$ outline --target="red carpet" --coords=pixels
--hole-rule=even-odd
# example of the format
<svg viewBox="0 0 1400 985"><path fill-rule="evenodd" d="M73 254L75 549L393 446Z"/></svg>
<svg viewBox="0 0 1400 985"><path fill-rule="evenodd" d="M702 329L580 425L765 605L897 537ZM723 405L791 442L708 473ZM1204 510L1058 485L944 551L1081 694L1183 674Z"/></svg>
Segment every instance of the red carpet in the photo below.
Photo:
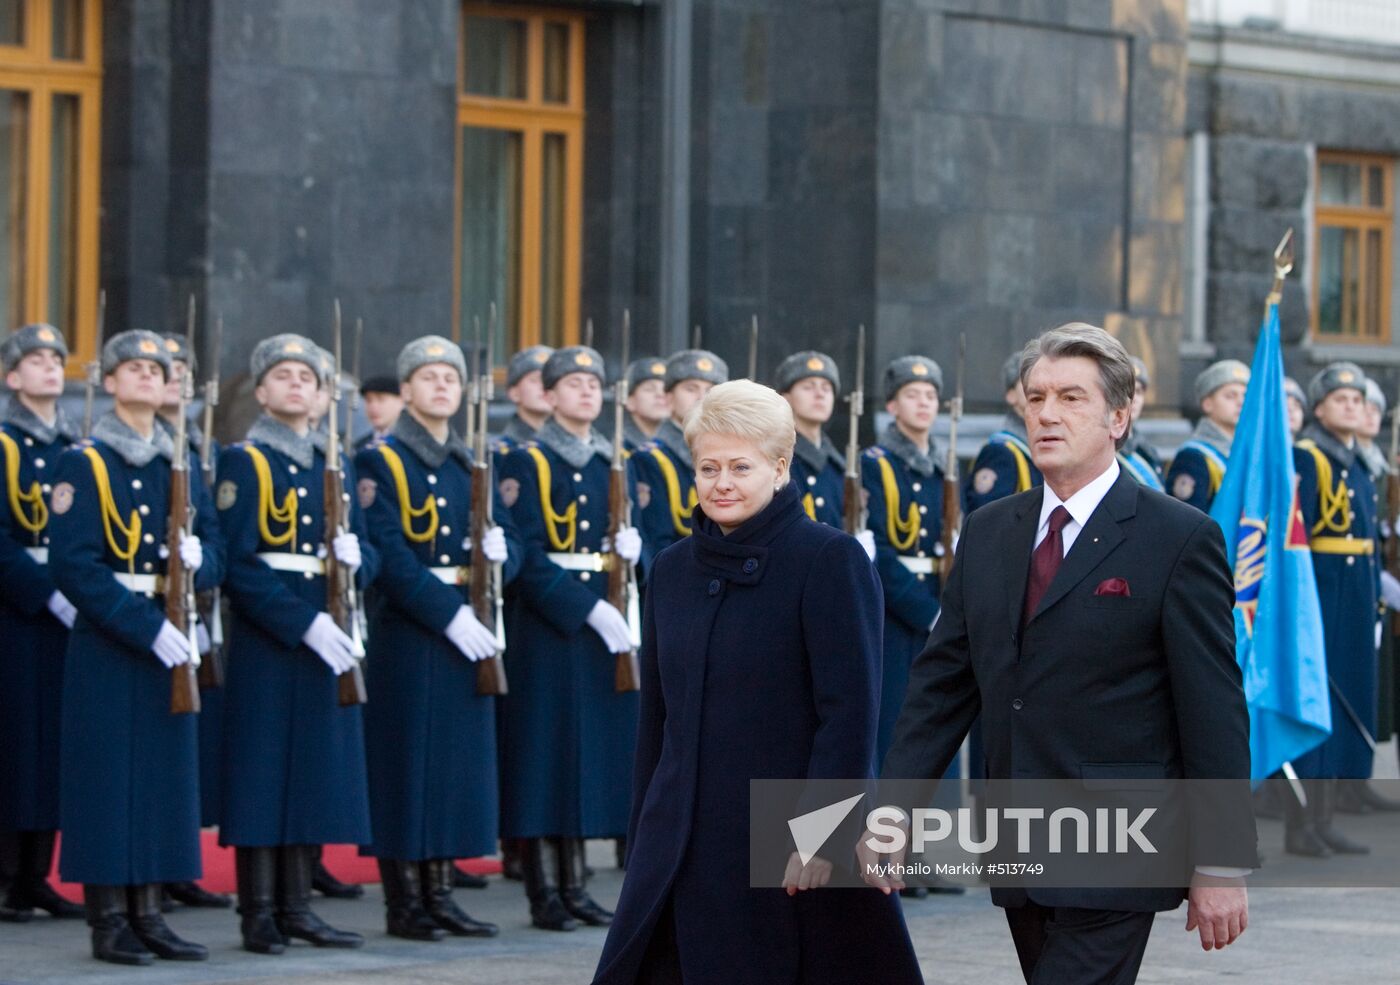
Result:
<svg viewBox="0 0 1400 985"><path fill-rule="evenodd" d="M199 885L212 892L232 893L236 890L233 849L219 847L217 831L206 829L201 832L204 876ZM359 883L378 883L379 877L376 860L371 856L360 856L357 845L328 845L324 847L323 860L330 872L344 882ZM498 874L501 870L500 861L494 858L462 860L462 867L471 872L482 875ZM61 853L61 844L55 854L55 866L51 876L52 882L67 899L81 901L81 889L77 884L58 883L57 860Z"/></svg>

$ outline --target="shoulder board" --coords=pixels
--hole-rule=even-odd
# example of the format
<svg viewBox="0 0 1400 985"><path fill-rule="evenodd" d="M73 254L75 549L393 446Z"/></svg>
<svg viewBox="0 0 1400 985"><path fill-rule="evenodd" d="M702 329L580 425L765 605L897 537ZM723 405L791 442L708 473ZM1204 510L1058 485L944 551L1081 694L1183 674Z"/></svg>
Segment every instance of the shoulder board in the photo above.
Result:
<svg viewBox="0 0 1400 985"><path fill-rule="evenodd" d="M89 437L90 438L84 438L75 445L73 447L81 449L83 448L96 447L95 443L93 439Z"/></svg>
<svg viewBox="0 0 1400 985"><path fill-rule="evenodd" d="M653 440L649 440L637 446L636 453L650 452L661 447L657 441Z"/></svg>
<svg viewBox="0 0 1400 985"><path fill-rule="evenodd" d="M863 451L864 456L873 459L877 459L885 456L885 452L880 446L871 446Z"/></svg>

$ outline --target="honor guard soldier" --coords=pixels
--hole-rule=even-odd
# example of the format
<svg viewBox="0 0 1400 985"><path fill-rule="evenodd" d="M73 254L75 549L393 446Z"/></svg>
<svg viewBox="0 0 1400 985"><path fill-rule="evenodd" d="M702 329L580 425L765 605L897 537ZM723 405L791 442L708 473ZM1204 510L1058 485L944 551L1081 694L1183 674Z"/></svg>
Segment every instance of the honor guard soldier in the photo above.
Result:
<svg viewBox="0 0 1400 985"><path fill-rule="evenodd" d="M688 413L714 385L728 381L728 368L725 362L710 351L693 349L678 352L667 359L664 385L670 402L670 417L660 425L653 440L639 447L630 459L639 511L639 526L643 542L643 568L649 568L650 559L666 547L690 533L690 520L696 499L693 462L682 431Z"/></svg>
<svg viewBox="0 0 1400 985"><path fill-rule="evenodd" d="M1238 422L1250 376L1249 367L1236 360L1223 360L1213 364L1199 374L1195 382L1195 397L1203 413L1191 435L1178 450L1165 479L1167 493L1207 513L1224 478L1236 426Z"/></svg>
<svg viewBox="0 0 1400 985"><path fill-rule="evenodd" d="M658 357L645 357L634 361L627 367L628 397L626 404L627 415L624 420L624 447L630 453L653 439L662 423L669 417L670 411L665 386L666 362Z"/></svg>
<svg viewBox="0 0 1400 985"><path fill-rule="evenodd" d="M868 502L868 522L875 542L875 563L883 586L885 603L883 669L877 747L880 760L892 740L894 727L903 700L912 660L923 647L939 609L938 558L942 556L943 478L942 456L930 433L938 410L943 379L939 364L923 356L905 356L890 362L881 380L886 410L894 420L862 456L862 483Z"/></svg>
<svg viewBox="0 0 1400 985"><path fill-rule="evenodd" d="M393 375L368 377L360 386L360 393L366 418L372 431L353 442L357 453L374 442L388 436L402 411L404 403L400 391L399 382Z"/></svg>
<svg viewBox="0 0 1400 985"><path fill-rule="evenodd" d="M975 459L963 492L967 514L987 503L1041 485L1042 478L1031 457L1024 420L1026 402L1020 378L1021 353L1017 352L1008 357L1001 368L1005 400L1009 408L1001 429L992 434Z"/></svg>
<svg viewBox="0 0 1400 985"><path fill-rule="evenodd" d="M1305 423L1307 401L1305 393L1299 383L1291 377L1284 377L1284 389L1287 408L1288 428L1291 436L1296 440Z"/></svg>
<svg viewBox="0 0 1400 985"><path fill-rule="evenodd" d="M217 826L219 816L219 746L223 724L223 688L201 688L201 705L198 721L200 756L200 814L202 827ZM171 372L165 386L164 400L156 421L173 440L177 432L182 392L186 377L197 371L197 359L190 350L185 336L167 332L161 337L171 360ZM211 893L193 882L168 884L164 889L168 897L189 907L228 908L232 902L227 896ZM191 476L204 484L203 457L204 437L195 421L188 418L186 425ZM197 639L202 660L206 658L213 646L205 622L201 619L197 628ZM211 440L210 453L217 461L217 451ZM201 617L207 613L207 607L201 603Z"/></svg>
<svg viewBox="0 0 1400 985"><path fill-rule="evenodd" d="M159 335L140 330L120 333L107 341L101 359L104 389L115 398L115 408L97 420L89 440L61 455L51 496L50 574L79 613L67 647L61 746L61 872L65 881L83 883L94 957L115 963L148 964L152 959L203 960L207 949L176 937L161 915L162 884L196 880L201 874L197 716L172 713L172 669L198 660L190 637L166 617L167 526L171 508L173 442L156 421L172 363ZM216 518L206 490L198 480L189 483L197 536L181 537L176 548L198 591L211 589L220 581L223 564Z"/></svg>
<svg viewBox="0 0 1400 985"><path fill-rule="evenodd" d="M809 517L830 526L841 528L843 524L845 458L824 431L824 426L831 418L840 389L839 372L834 360L825 354L813 351L803 351L787 357L776 369L774 386L792 408L797 434L790 472L792 481L798 486L803 506Z"/></svg>
<svg viewBox="0 0 1400 985"><path fill-rule="evenodd" d="M1135 382L1134 396L1130 408L1130 428L1117 455L1121 467L1139 483L1160 492L1164 490L1161 460L1154 448L1141 434L1136 426L1145 406L1147 392L1151 384L1150 376L1145 362L1137 356L1129 356L1134 368Z"/></svg>
<svg viewBox="0 0 1400 985"><path fill-rule="evenodd" d="M1375 632L1380 578L1376 554L1378 530L1375 487L1358 452L1356 436L1363 424L1366 379L1360 368L1350 362L1336 362L1322 370L1309 382L1308 393L1315 420L1305 427L1294 449L1299 507L1312 556L1322 614L1325 657L1330 686L1332 733L1322 744L1292 762L1308 794L1306 810L1292 798L1287 799L1285 848L1290 853L1313 856L1365 853L1368 849L1348 838L1332 826L1339 778L1362 781L1371 775L1373 753L1366 737L1340 702L1345 700L1369 735L1375 731L1377 674Z"/></svg>
<svg viewBox="0 0 1400 985"><path fill-rule="evenodd" d="M251 371L263 415L251 426L246 440L221 453L215 497L230 559L225 587L235 621L227 668L220 842L235 847L239 908L244 948L257 953L281 953L290 937L329 947L360 947L361 936L329 927L308 908L315 850L322 843L370 844L361 706L339 704L337 678L355 671L358 657L355 642L327 611L327 563L338 563L351 570L361 589L374 579L379 555L362 540L363 520L348 462L342 474L349 530L325 531L326 438L310 429L309 416L327 382L320 350L305 337L286 333L261 341L252 352Z"/></svg>
<svg viewBox="0 0 1400 985"><path fill-rule="evenodd" d="M510 454L501 468L501 492L525 546L525 560L514 585L507 624L509 694L499 700L502 838L521 839L522 867L533 925L546 930L574 930L580 922L606 926L612 915L591 898L585 888L584 838L618 838L626 835L638 705L636 691L617 691L615 655L634 649L633 629L622 613L607 601L609 567L619 556L631 564L641 555L641 539L634 527L621 528L615 550L607 542L612 445L591 427L601 410L605 363L592 348L577 346L556 350L544 366L542 381L554 412L533 441Z"/></svg>
<svg viewBox="0 0 1400 985"><path fill-rule="evenodd" d="M59 744L64 657L76 610L54 584L49 571L48 501L61 453L79 439L78 430L59 407L68 352L62 335L50 324L30 324L14 332L0 346L0 357L11 394L0 429L0 453L4 457L6 497L0 504L0 628L8 650L0 665L0 760L0 836L16 866L0 910L0 919L16 922L28 921L37 907L56 917L81 917L82 908L60 897L48 883L59 819Z"/></svg>
<svg viewBox="0 0 1400 985"><path fill-rule="evenodd" d="M436 940L448 932L461 936L495 936L496 926L470 919L454 902L455 858L494 854L498 824L495 696L478 694L476 662L497 655L495 631L480 623L470 604L473 458L449 423L460 408L467 371L461 348L443 337L427 336L407 344L397 359L406 406L389 435L357 456L358 494L381 565L370 624L367 687L374 694L365 711L373 854L378 858L385 896L388 933L409 939ZM487 562L504 564L503 581L512 580L524 554L504 504L497 502L482 548ZM493 482L489 494L500 499Z"/></svg>
<svg viewBox="0 0 1400 985"><path fill-rule="evenodd" d="M508 360L506 380L508 398L515 408L515 412L493 444L498 467L502 458L516 448L534 440L536 433L552 412L542 381L542 368L555 350L545 345L535 345L519 351ZM486 422L478 422L478 427L487 427Z"/></svg>

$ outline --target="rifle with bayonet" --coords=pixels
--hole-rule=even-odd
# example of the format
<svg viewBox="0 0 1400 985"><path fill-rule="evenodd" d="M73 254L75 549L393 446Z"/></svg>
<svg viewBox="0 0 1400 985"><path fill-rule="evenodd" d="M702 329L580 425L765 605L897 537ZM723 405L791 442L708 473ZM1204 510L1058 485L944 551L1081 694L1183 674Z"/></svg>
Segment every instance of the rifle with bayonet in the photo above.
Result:
<svg viewBox="0 0 1400 985"><path fill-rule="evenodd" d="M365 653L357 609L358 599L354 584L354 573L336 557L334 543L336 538L350 530L350 511L344 495L343 468L340 437L339 407L342 352L341 310L338 298L334 306L334 358L333 377L330 383L330 404L326 415L327 431L323 485L326 589L327 593L327 611L338 627L351 638L355 661L352 667L338 676L338 703L342 706L361 704L367 700L364 678L360 662Z"/></svg>
<svg viewBox="0 0 1400 985"><path fill-rule="evenodd" d="M97 356L85 366L85 381L84 404L82 423L82 434L84 438L90 437L93 424L95 397L97 389L101 384L101 351L104 339L106 297L105 289L99 292L99 301L96 334Z"/></svg>
<svg viewBox="0 0 1400 985"><path fill-rule="evenodd" d="M222 320L221 315L215 319L212 353L212 369L203 389L202 429L200 451L201 470L205 486L213 490L215 471L213 440L214 412L218 405L220 384L219 363L223 329ZM198 679L200 688L218 688L224 684L223 651L224 643L221 590L216 587L200 596L200 616L207 624L210 640L210 651L200 665Z"/></svg>
<svg viewBox="0 0 1400 985"><path fill-rule="evenodd" d="M947 452L944 469L942 525L940 544L942 551L939 561L939 575L941 584L946 587L953 563L955 545L962 519L958 462L956 449L958 425L963 414L963 380L965 360L965 334L960 334L956 389L955 394L948 406L949 431Z"/></svg>
<svg viewBox="0 0 1400 985"><path fill-rule="evenodd" d="M751 317L751 325L748 355L748 379L757 383L759 329L758 316L754 313Z"/></svg>
<svg viewBox="0 0 1400 985"><path fill-rule="evenodd" d="M860 452L859 429L864 407L865 343L865 326L861 324L858 331L856 367L852 389L846 399L849 405L850 428L846 454L846 464L844 480L843 530L854 537L867 527L867 511L865 506L860 469Z"/></svg>
<svg viewBox="0 0 1400 985"><path fill-rule="evenodd" d="M346 402L346 413L342 436L343 448L342 453L344 461L354 461L353 425L354 417L360 401L361 359L363 332L363 318L356 318L350 395ZM349 590L351 594L352 610L356 623L357 635L362 644L368 641L369 635L367 614L358 585L351 579ZM339 372L336 385L340 384Z"/></svg>
<svg viewBox="0 0 1400 985"><path fill-rule="evenodd" d="M478 400L476 429L471 478L471 549L469 595L473 612L481 625L494 630L496 653L477 662L477 694L482 695L504 695L508 693L508 684L502 655L506 646L504 627L502 566L487 559L484 550L485 535L494 526L493 501L495 487L487 424L490 402L494 394L493 365L493 345L496 326L496 308L493 302L490 309L484 356L480 356L482 339L479 334L473 352L473 376L477 377L476 394ZM478 374L477 358L483 359Z"/></svg>
<svg viewBox="0 0 1400 985"><path fill-rule="evenodd" d="M198 618L194 582L195 573L185 563L181 553L181 543L185 538L194 536L195 509L191 496L188 425L188 407L193 398L193 374L186 371L181 384L172 458L169 507L166 540L167 564L164 589L165 618L187 639L191 661L172 668L170 712L174 714L190 714L199 712L201 706L196 674L200 661L196 627ZM188 306L186 347L193 353L196 314L195 299L191 295Z"/></svg>
<svg viewBox="0 0 1400 985"><path fill-rule="evenodd" d="M615 383L613 451L609 482L609 520L608 541L612 548L608 563L608 603L627 618L632 647L616 656L615 688L617 692L639 691L640 683L637 650L640 645L640 624L638 592L634 565L623 558L616 548L618 533L631 526L631 501L627 476L624 443L625 408L628 392L626 368L630 352L630 311L624 311L622 338L621 370Z"/></svg>
<svg viewBox="0 0 1400 985"><path fill-rule="evenodd" d="M1388 532L1384 545L1384 568L1394 577L1400 580L1400 529L1396 529L1397 517L1400 517L1400 470L1400 417L1400 397L1390 413L1392 417L1389 451L1387 462L1384 527ZM1392 609L1390 613L1390 629L1392 634L1400 633L1400 610Z"/></svg>

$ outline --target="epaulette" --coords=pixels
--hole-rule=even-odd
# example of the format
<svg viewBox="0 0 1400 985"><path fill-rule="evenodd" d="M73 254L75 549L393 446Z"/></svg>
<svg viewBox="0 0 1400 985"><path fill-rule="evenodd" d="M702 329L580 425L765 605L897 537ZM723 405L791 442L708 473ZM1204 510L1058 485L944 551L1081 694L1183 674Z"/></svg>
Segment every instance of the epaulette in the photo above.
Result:
<svg viewBox="0 0 1400 985"><path fill-rule="evenodd" d="M871 446L864 450L863 455L874 459L878 459L884 457L886 453L880 446Z"/></svg>
<svg viewBox="0 0 1400 985"><path fill-rule="evenodd" d="M660 447L659 443L656 440L652 439L638 446L636 450L637 453L649 452Z"/></svg>
<svg viewBox="0 0 1400 985"><path fill-rule="evenodd" d="M74 447L81 448L95 447L95 442L91 437L81 439Z"/></svg>
<svg viewBox="0 0 1400 985"><path fill-rule="evenodd" d="M248 447L251 444L245 439L234 443L227 447L241 449Z"/></svg>

